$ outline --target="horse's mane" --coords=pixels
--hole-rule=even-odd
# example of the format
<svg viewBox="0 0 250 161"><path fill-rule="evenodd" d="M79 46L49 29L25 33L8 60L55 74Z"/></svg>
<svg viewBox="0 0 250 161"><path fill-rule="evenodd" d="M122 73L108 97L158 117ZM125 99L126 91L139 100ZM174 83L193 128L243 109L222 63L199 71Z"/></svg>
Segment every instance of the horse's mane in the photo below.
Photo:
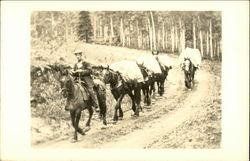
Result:
<svg viewBox="0 0 250 161"><path fill-rule="evenodd" d="M123 81L121 82L124 83L124 79L123 79L121 74L118 72L111 69L108 69L109 74L111 74L111 78L112 77L109 83L111 88L115 88L118 84L119 86L119 81Z"/></svg>

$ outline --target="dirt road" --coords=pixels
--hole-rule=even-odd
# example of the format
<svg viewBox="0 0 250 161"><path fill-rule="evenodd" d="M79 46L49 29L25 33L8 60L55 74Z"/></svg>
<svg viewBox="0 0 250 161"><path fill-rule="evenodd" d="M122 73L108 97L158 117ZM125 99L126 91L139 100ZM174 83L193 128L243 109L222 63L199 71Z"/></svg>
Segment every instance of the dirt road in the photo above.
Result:
<svg viewBox="0 0 250 161"><path fill-rule="evenodd" d="M200 115L206 113L206 108L211 103L211 99L215 93L219 90L216 84L220 81L214 75L202 69L197 72L195 80L196 84L193 90L189 91L185 89L183 79L184 75L176 63L173 68L169 73L165 87L165 94L161 97L157 96L151 107L144 106L143 112L141 112L139 117L135 118L131 116L132 110L125 113L123 120L119 120L116 124L111 123L111 118L108 118L108 124L105 128L99 120L98 121L96 114L95 116L90 129L84 136L79 135L79 141L76 143L70 143L69 137L65 137L63 140L56 140L33 146L37 148L116 148L174 148L170 146L166 146L169 142L173 143L174 142L173 138L170 138L172 132L177 130L182 125ZM198 136L193 136L187 140L189 141L184 140L187 138L182 139L182 145L185 147L193 147L190 143ZM181 137L186 133L190 133L188 125L182 132L184 133L180 135L176 138ZM80 121L80 127L83 127L85 121ZM177 62L176 57L172 57L173 62ZM213 147L218 147L220 143L218 143ZM73 129L69 129L69 132L73 132ZM112 106L107 108L113 108ZM206 126L205 122L203 126ZM199 135L198 133L193 135Z"/></svg>

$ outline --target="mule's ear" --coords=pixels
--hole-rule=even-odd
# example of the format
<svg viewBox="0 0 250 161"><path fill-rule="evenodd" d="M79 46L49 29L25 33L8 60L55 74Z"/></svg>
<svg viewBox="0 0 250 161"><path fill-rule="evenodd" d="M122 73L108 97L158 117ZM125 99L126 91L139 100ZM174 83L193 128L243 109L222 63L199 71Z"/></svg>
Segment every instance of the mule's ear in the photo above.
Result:
<svg viewBox="0 0 250 161"><path fill-rule="evenodd" d="M156 54L157 56L159 53L159 51L157 51Z"/></svg>
<svg viewBox="0 0 250 161"><path fill-rule="evenodd" d="M107 65L106 69L109 70L110 70L109 65Z"/></svg>
<svg viewBox="0 0 250 161"><path fill-rule="evenodd" d="M172 66L169 66L169 69L172 69Z"/></svg>

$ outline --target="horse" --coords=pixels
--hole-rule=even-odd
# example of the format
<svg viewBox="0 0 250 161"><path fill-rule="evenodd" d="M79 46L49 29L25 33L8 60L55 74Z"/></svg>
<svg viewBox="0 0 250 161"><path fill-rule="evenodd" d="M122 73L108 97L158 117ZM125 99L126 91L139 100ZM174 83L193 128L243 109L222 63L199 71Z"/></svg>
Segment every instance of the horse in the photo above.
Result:
<svg viewBox="0 0 250 161"><path fill-rule="evenodd" d="M67 104L66 102L65 110L70 112L71 119L72 125L74 128L74 134L73 138L70 142L76 142L78 139L77 133L79 133L82 135L86 134L85 133L80 127L79 129L79 122L81 115L81 111L87 109L89 113L89 117L86 123L87 130L88 129L90 129L90 124L93 113L94 112L92 108L92 101L89 95L86 87L82 86L82 82L75 82L75 81L69 70L66 70L61 72L60 80L61 88L61 92L63 96L63 97L67 99ZM106 96L105 91L101 90L98 89L98 86L97 88L98 95L97 95L99 103L100 109L100 114L102 117L104 126L105 125L107 125L106 118Z"/></svg>
<svg viewBox="0 0 250 161"><path fill-rule="evenodd" d="M172 66L168 65L168 66L165 65L160 62L160 58L158 57L159 51L153 52L155 51L152 51L152 55L154 55L160 67L162 72L161 74L156 76L156 80L158 88L158 93L161 97L163 94L165 89L164 88L165 81L168 75L169 70L172 69Z"/></svg>
<svg viewBox="0 0 250 161"><path fill-rule="evenodd" d="M182 69L183 69L185 78L185 82L184 80L186 88L188 88L190 90L193 88L194 84L194 78L195 72L197 68L194 65L189 58L184 58L184 61Z"/></svg>
<svg viewBox="0 0 250 161"><path fill-rule="evenodd" d="M144 103L147 103L145 104L150 105L151 103L151 97L154 98L155 98L155 90L156 92L155 85L155 81L156 83L159 79L160 81L161 70L159 64L152 55L146 55L138 58L137 58L136 62L141 71L141 72L144 77L145 82L142 89L144 96ZM146 81L145 79L146 77Z"/></svg>
<svg viewBox="0 0 250 161"><path fill-rule="evenodd" d="M148 105L148 106L151 105L151 92L149 92L153 90L151 90L151 86L153 79L151 78L153 78L149 73L147 69L141 65L137 64L138 66L139 67L144 79L144 82L142 83L142 87L141 89L143 93L144 97L144 103Z"/></svg>
<svg viewBox="0 0 250 161"><path fill-rule="evenodd" d="M164 93L165 89L164 90L165 86L164 88L165 81L168 75L169 70L173 68L170 66L171 67L166 67L162 65L159 64L161 68L162 72L156 79L157 84L158 88L158 93L161 97Z"/></svg>
<svg viewBox="0 0 250 161"><path fill-rule="evenodd" d="M113 118L113 121L118 121L118 117L122 119L123 117L123 112L121 107L121 103L125 95L128 94L132 101L132 110L134 111L134 115L137 116L139 116L139 110L142 110L140 103L141 101L141 93L142 84L141 82L133 81L125 81L122 77L120 73L111 69L109 69L109 65L106 69L103 80L105 84L109 84L111 89L111 92L116 101L115 110ZM119 117L118 114L118 109L119 111Z"/></svg>

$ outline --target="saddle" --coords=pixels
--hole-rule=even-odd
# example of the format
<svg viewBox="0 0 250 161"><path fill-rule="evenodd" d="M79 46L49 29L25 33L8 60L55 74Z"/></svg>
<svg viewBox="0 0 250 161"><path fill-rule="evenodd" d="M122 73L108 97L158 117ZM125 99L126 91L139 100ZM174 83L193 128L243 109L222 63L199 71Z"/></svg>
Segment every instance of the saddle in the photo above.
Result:
<svg viewBox="0 0 250 161"><path fill-rule="evenodd" d="M88 100L90 95L88 90L87 85L85 82L81 81L77 81L76 84L80 89L81 92L83 96L83 100L86 101Z"/></svg>

